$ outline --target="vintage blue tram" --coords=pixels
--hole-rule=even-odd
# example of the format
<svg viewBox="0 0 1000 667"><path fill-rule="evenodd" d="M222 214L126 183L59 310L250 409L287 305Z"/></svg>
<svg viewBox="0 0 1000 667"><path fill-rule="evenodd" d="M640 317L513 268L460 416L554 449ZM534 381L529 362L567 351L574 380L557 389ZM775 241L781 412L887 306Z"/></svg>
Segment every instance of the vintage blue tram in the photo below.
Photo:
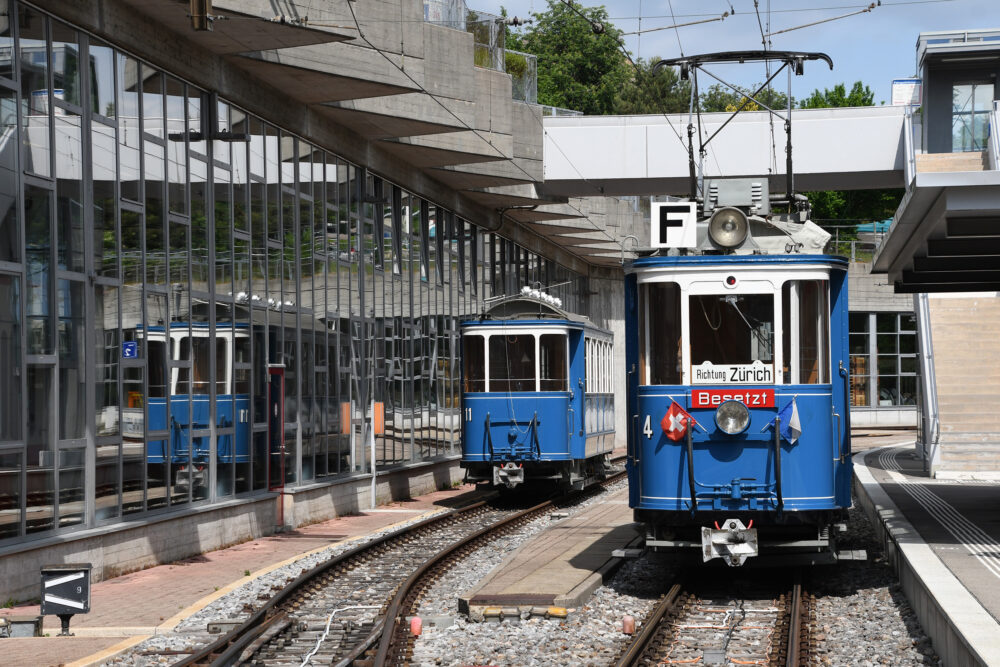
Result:
<svg viewBox="0 0 1000 667"><path fill-rule="evenodd" d="M580 488L607 473L608 457L614 446L613 334L596 326L587 318L564 311L556 299L527 287L522 293L493 303L478 319L462 322L463 371L462 416L463 421L462 462L468 481L491 483L508 489L530 480L548 480L569 488Z"/></svg>
<svg viewBox="0 0 1000 667"><path fill-rule="evenodd" d="M732 565L741 565L748 556L780 548L815 561L835 558L834 532L851 504L851 468L848 411L848 351L847 260L819 253L830 236L808 221L808 208L788 214L765 213L766 204L752 198L761 185L739 179L708 184L737 202L744 191L746 206L718 206L710 199L702 208L684 203L671 206L688 207L692 224L689 242L663 243L626 267L626 328L630 501L636 520L646 524L647 546L659 550L697 548L706 560L719 556ZM667 238L654 233L653 246Z"/></svg>

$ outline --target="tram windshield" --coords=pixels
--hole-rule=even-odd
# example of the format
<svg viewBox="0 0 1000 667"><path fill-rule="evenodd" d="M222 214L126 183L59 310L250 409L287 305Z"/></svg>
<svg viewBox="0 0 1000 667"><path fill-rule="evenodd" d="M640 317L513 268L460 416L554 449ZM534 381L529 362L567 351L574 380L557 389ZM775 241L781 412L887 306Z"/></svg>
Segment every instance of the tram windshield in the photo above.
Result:
<svg viewBox="0 0 1000 667"><path fill-rule="evenodd" d="M773 364L774 335L774 296L770 294L726 294L722 295L691 295L690 300L690 345L692 366L698 366L707 362L714 365L744 365L759 361L765 364Z"/></svg>
<svg viewBox="0 0 1000 667"><path fill-rule="evenodd" d="M484 347L484 340L482 335L464 335L463 340L464 378L465 392L486 392L486 387Z"/></svg>
<svg viewBox="0 0 1000 667"><path fill-rule="evenodd" d="M536 392L535 371L535 337L531 334L492 335L489 340L489 392Z"/></svg>

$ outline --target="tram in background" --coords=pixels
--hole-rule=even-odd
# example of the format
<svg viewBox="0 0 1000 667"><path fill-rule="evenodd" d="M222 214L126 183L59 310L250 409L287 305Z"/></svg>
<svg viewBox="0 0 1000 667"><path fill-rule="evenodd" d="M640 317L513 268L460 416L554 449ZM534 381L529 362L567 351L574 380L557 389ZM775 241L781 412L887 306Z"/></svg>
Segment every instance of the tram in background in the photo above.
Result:
<svg viewBox="0 0 1000 667"><path fill-rule="evenodd" d="M560 301L536 289L524 288L521 293L493 303L478 319L461 322L463 367L462 420L462 464L469 482L486 482L509 489L525 482L545 480L568 488L579 488L606 476L609 469L608 456L614 447L613 333L594 325L588 318L563 311Z"/></svg>

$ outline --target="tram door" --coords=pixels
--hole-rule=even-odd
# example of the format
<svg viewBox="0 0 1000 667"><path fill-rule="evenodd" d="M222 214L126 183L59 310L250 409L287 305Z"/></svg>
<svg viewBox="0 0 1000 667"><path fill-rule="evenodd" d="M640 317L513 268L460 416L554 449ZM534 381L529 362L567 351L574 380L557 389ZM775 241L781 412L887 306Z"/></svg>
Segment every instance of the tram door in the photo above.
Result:
<svg viewBox="0 0 1000 667"><path fill-rule="evenodd" d="M284 469L285 454L284 447L284 367L268 367L268 392L267 396L268 414L268 491L283 491L285 478ZM283 506L279 500L279 508ZM284 519L279 515L279 521Z"/></svg>

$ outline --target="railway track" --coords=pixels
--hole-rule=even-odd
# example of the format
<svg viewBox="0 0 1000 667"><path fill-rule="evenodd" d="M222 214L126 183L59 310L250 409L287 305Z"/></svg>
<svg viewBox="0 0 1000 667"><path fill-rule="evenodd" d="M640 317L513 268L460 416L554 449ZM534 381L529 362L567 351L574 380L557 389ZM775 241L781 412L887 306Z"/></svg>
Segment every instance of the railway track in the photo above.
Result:
<svg viewBox="0 0 1000 667"><path fill-rule="evenodd" d="M275 666L316 664L347 665L389 665L405 663L413 648L407 618L424 590L441 574L471 551L559 506L594 493L597 487L518 510L495 506L484 501L417 523L346 552L306 572L283 588L275 587L274 593L238 628L176 663L177 667L246 664ZM623 478L624 471L610 476L603 485Z"/></svg>
<svg viewBox="0 0 1000 667"><path fill-rule="evenodd" d="M616 667L681 664L722 665L780 665L795 666L809 662L811 645L811 596L802 590L799 573L776 575L771 579L763 578L760 571L732 576L727 573L700 570L697 582L690 573L673 585L641 625L641 630L615 663ZM709 579L717 574L721 575L714 582Z"/></svg>

